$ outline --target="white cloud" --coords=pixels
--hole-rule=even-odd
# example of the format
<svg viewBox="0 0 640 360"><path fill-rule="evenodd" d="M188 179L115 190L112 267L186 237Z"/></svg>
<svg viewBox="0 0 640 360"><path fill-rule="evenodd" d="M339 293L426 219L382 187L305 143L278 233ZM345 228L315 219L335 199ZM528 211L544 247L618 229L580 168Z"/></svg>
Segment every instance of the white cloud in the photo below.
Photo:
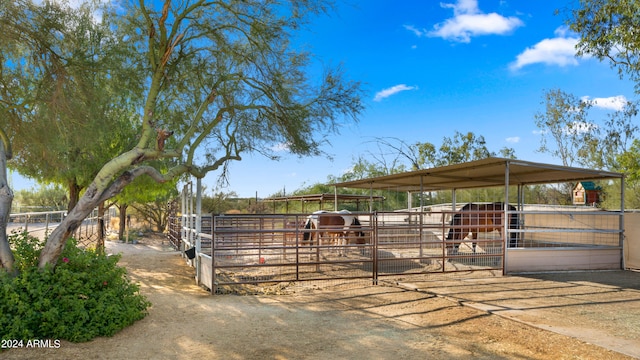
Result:
<svg viewBox="0 0 640 360"><path fill-rule="evenodd" d="M548 65L555 65L563 67L570 65L577 65L576 51L575 47L579 38L570 36L565 28L561 27L555 31L556 38L544 39L533 46L528 48L516 57L516 61L510 65L512 70L517 70L531 64L542 63Z"/></svg>
<svg viewBox="0 0 640 360"><path fill-rule="evenodd" d="M386 98L403 91L416 90L419 88L415 86L408 86L404 84L400 84L389 88L384 89L380 91L375 94L374 101L378 102Z"/></svg>
<svg viewBox="0 0 640 360"><path fill-rule="evenodd" d="M565 127L564 132L571 135L576 134L587 133L593 130L597 129L598 126L596 124L585 122L580 122L574 121L574 122L569 125L570 126Z"/></svg>
<svg viewBox="0 0 640 360"><path fill-rule="evenodd" d="M418 37L424 36L426 34L426 30L422 29L423 30L418 29L415 27L411 25L403 25L404 28L409 31L413 33Z"/></svg>
<svg viewBox="0 0 640 360"><path fill-rule="evenodd" d="M280 143L276 144L271 147L272 151L279 152L284 152L289 151L290 148L290 144L288 143Z"/></svg>
<svg viewBox="0 0 640 360"><path fill-rule="evenodd" d="M509 137L505 139L507 141L505 142L512 143L519 143L520 141L520 137L516 136L514 137Z"/></svg>
<svg viewBox="0 0 640 360"><path fill-rule="evenodd" d="M492 13L486 14L481 12L478 7L477 0L459 0L454 4L440 4L445 8L452 8L454 12L454 17L446 20L444 22L434 25L434 30L428 33L429 36L441 38L454 41L468 43L473 36L488 35L503 35L525 24L518 17L505 17L496 13Z"/></svg>
<svg viewBox="0 0 640 360"><path fill-rule="evenodd" d="M454 15L458 15L470 13L479 13L479 9L478 7L477 0L458 0L456 4L452 4L440 3L441 7L446 8L450 8L454 9Z"/></svg>
<svg viewBox="0 0 640 360"><path fill-rule="evenodd" d="M591 104L592 106L608 110L620 111L624 110L625 107L628 101L626 97L621 95L611 97L603 98L596 98L590 99L589 95L581 98L583 102Z"/></svg>

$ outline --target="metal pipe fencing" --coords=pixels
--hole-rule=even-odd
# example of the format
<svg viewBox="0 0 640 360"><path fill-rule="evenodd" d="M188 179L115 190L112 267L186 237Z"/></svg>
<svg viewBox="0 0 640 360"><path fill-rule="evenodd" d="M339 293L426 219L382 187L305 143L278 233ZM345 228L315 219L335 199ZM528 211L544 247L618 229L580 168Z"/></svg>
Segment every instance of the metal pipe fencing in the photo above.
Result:
<svg viewBox="0 0 640 360"><path fill-rule="evenodd" d="M68 212L64 211L49 211L47 212L34 212L16 213L10 214L7 229L8 234L25 232L44 241L48 236L63 220ZM97 242L102 234L98 233L100 228L98 225L100 221L104 221L104 226L109 223L111 213L106 210L104 219L98 216L98 210L94 209L89 217L85 218L76 231L74 235L77 240L79 245L85 247L96 247L100 245Z"/></svg>
<svg viewBox="0 0 640 360"><path fill-rule="evenodd" d="M352 237L339 244L331 241L327 233L343 231L343 227L318 229L305 228L308 214L280 215L244 215L218 216L213 218L214 227L209 247L202 245L197 266L201 266L199 283L210 289L212 294L243 291L268 284L306 281L339 282L363 280L375 285L382 278L437 273L492 271L502 274L504 252L500 244L504 243L501 233L490 239L479 240L480 244L473 252L471 246L461 247L455 255L447 252L446 232L448 228L444 224L446 213L386 212L355 213L361 225L360 230L366 234L367 243L359 243ZM322 235L330 241L307 241L308 237L322 240Z"/></svg>
<svg viewBox="0 0 640 360"><path fill-rule="evenodd" d="M382 278L391 281L408 276L435 274L475 274L481 276L501 276L505 274L507 257L526 258L538 263L542 260L531 260L532 256L550 257L548 251L564 251L566 255L574 251L587 251L587 261L598 256L598 250L621 252L621 214L616 212L538 208L532 207L517 211L509 210L491 215L501 218L501 224L515 214L518 220L498 230L482 231L486 224L467 225L464 240L448 239L449 231L457 227L451 222L456 212L446 205L432 206L424 211L414 211L355 213L367 238L366 243L360 243L351 235L344 235L346 241L336 243L324 233L340 233L342 226L311 230L305 227L309 214L279 214L203 216L200 220L203 233L193 234L194 223L198 219L182 215L170 216L168 238L182 252L193 247L194 253L189 263L196 268L196 281L213 293L256 293L289 286L293 284L322 282L336 284L352 281L363 281L376 285ZM315 239L324 237L326 241L309 241L309 237ZM543 254L535 251L546 250Z"/></svg>

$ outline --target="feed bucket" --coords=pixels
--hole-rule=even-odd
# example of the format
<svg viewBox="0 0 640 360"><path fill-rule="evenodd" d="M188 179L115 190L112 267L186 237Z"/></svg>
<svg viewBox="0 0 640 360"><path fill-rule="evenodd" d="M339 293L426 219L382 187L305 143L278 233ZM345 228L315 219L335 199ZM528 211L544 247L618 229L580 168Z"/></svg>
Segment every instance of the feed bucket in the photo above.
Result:
<svg viewBox="0 0 640 360"><path fill-rule="evenodd" d="M194 259L196 255L196 248L194 247L191 248L186 250L185 253L188 259Z"/></svg>

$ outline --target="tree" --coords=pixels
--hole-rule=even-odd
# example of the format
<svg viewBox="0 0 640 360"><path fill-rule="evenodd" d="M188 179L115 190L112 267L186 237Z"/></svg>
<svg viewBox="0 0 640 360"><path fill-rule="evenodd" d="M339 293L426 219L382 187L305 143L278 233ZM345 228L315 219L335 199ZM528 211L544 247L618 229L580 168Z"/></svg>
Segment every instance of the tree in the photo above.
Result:
<svg viewBox="0 0 640 360"><path fill-rule="evenodd" d="M15 153L9 166L44 183L64 184L69 192L67 209L71 209L77 201L80 193L89 183L107 159L121 152L126 142L133 144L132 119L136 78L127 63L122 61L125 47L120 46L109 37L111 32L107 23L96 22L94 16L95 5L85 4L77 9L55 2L48 2L39 6L25 0L3 2L0 8L0 30L4 35L3 51L0 57L0 116L7 121L2 125L7 131Z"/></svg>
<svg viewBox="0 0 640 360"><path fill-rule="evenodd" d="M81 191L88 186L102 165L134 143L133 123L137 122L136 107L142 100L141 80L127 60L136 54L133 48L113 39L108 22L96 22L94 16L95 6L89 3L76 9L63 4L45 3L41 8L26 1L18 1L24 13L14 17L7 13L5 28L27 29L16 41L26 40L26 45L16 44L15 51L8 51L3 61L3 98L14 116L8 116L9 130L15 155L11 165L21 173L45 183L57 183L66 186L69 192L68 211L77 203Z"/></svg>
<svg viewBox="0 0 640 360"><path fill-rule="evenodd" d="M637 124L636 117L638 113L638 102L627 101L623 109L617 110L612 113L607 114L607 118L601 126L597 126L589 144L590 147L584 156L589 167L618 171L621 167L618 161L618 156L628 151L640 128Z"/></svg>
<svg viewBox="0 0 640 360"><path fill-rule="evenodd" d="M566 93L559 89L545 91L542 104L545 108L545 112L539 112L534 115L536 125L541 131L541 145L537 151L550 154L560 159L564 166L571 166L575 162L583 163L584 157L579 157L579 155L589 151L588 143L592 143L595 124L588 122L588 110L591 104L584 101L571 94Z"/></svg>
<svg viewBox="0 0 640 360"><path fill-rule="evenodd" d="M578 55L590 55L602 61L609 61L613 68L617 68L619 74L621 78L626 73L636 84L636 92L640 92L640 39L637 35L640 31L640 23L637 18L640 11L640 4L636 1L580 0L578 8L571 10L571 15L567 22L571 30L579 34L580 38L576 46Z"/></svg>
<svg viewBox="0 0 640 360"><path fill-rule="evenodd" d="M635 139L629 149L625 153L618 154L617 161L620 166L620 170L626 174L625 189L625 208L639 209L640 207L640 140Z"/></svg>
<svg viewBox="0 0 640 360"><path fill-rule="evenodd" d="M237 193L233 192L226 192L213 190L211 196L204 195L202 198L202 208L204 213L223 214L228 211L234 208L234 204L229 200L232 198L236 198L238 197Z"/></svg>
<svg viewBox="0 0 640 360"><path fill-rule="evenodd" d="M19 206L17 211L22 212L20 209L24 207L31 208L35 208L38 210L28 210L31 211L60 211L66 209L68 204L68 200L67 193L64 188L56 184L40 186L38 189L24 190L16 191L14 199L14 209L16 202Z"/></svg>
<svg viewBox="0 0 640 360"><path fill-rule="evenodd" d="M567 22L571 30L575 31L580 37L577 47L579 55L590 55L600 60L609 62L612 68L617 69L620 79L627 75L635 84L635 92L640 94L640 46L638 14L640 13L640 3L635 1L581 0L578 7L572 10L571 15ZM626 182L627 194L626 204L631 207L638 207L637 196L640 186L637 175L640 165L633 158L638 155L638 146L635 139L633 145L629 144L638 131L638 127L631 119L637 115L637 103L629 103L623 112L618 113L619 116L610 118L610 125L612 129L602 137L608 140L604 146L606 152L603 152L606 162L613 170L623 171L629 176Z"/></svg>
<svg viewBox="0 0 640 360"><path fill-rule="evenodd" d="M377 137L372 141L378 149L378 152L368 151L369 154L375 161L377 163L383 167L382 173L389 174L397 171L398 166L404 168L400 161L403 158L409 161L411 169L415 170L419 168L418 150L416 146L412 146L398 138L393 138ZM362 157L357 162L363 162ZM392 160L386 160L389 156Z"/></svg>
<svg viewBox="0 0 640 360"><path fill-rule="evenodd" d="M329 176L328 181L329 183L349 181L373 177L388 175L399 172L405 168L395 162L394 160L394 166L388 166L388 164L376 159L378 161L372 162L361 156L354 160L354 162L350 170L337 177L333 177Z"/></svg>
<svg viewBox="0 0 640 360"><path fill-rule="evenodd" d="M615 171L619 169L617 161L618 154L625 153L640 129L636 123L635 118L638 112L637 103L628 100L623 108L606 114L605 120L601 121L591 120L588 110L593 106L588 100L579 99L575 96L557 89L546 92L544 101L545 113L539 112L535 115L536 125L540 128L542 136L539 151L548 153L561 159L564 166L569 166L575 163L585 167ZM549 137L553 140L550 145Z"/></svg>
<svg viewBox="0 0 640 360"><path fill-rule="evenodd" d="M360 83L346 80L342 68L328 69L316 80L317 86L305 73L310 58L309 54L295 50L290 42L292 35L312 16L329 11L331 3L323 1L270 1L256 0L217 2L190 1L176 2L165 0L159 10L141 1L138 6L104 13L102 20L113 33L111 38L123 47L133 46L145 56L143 80L145 99L143 107L138 110L140 121L135 123L136 143L127 150L107 161L97 173L79 201L60 225L51 233L39 259L39 267L56 264L66 241L87 215L100 203L115 196L136 178L146 174L161 184L186 173L200 179L213 170L225 175L228 161L241 160L243 153L254 151L276 158L269 146L278 143L286 144L290 152L301 156L320 153L324 137L337 130L343 119L356 120L362 110ZM164 172L152 166L152 160L175 159L177 164ZM125 59L126 64L135 64L135 57Z"/></svg>
<svg viewBox="0 0 640 360"><path fill-rule="evenodd" d="M490 157L492 154L486 146L486 142L483 136L476 137L476 135L472 132L467 132L466 134L456 131L452 138L445 137L442 144L439 149L437 157L435 161L436 166L442 166L461 163Z"/></svg>
<svg viewBox="0 0 640 360"><path fill-rule="evenodd" d="M441 145L437 148L434 144L427 142L410 145L399 139L395 138L377 138L375 141L379 144L380 155L372 157L386 169L387 174L404 171L405 166L399 163L399 158L403 158L409 162L409 168L412 170L424 169L432 167L449 165L481 159L498 155L494 152L489 150L483 135L477 136L472 132L464 133L456 131L453 137L444 137ZM515 153L514 149L505 147L498 152L502 157L511 158L515 158ZM387 163L380 160L390 155L394 157L391 167L387 166ZM382 150L388 147L388 151Z"/></svg>

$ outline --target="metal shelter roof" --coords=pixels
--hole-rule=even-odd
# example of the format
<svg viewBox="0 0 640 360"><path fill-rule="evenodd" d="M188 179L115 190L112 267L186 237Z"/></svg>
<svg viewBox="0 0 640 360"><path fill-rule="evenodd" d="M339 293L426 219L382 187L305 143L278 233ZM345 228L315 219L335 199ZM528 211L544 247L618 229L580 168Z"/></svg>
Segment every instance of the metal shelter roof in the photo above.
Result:
<svg viewBox="0 0 640 360"><path fill-rule="evenodd" d="M333 202L335 207L337 207L338 203L345 203L347 202L356 203L359 210L359 204L375 201L383 201L385 200L383 196L362 195L346 194L337 194L322 193L318 194L295 195L287 196L273 197L261 199L262 202L272 202L274 205L274 213L275 211L275 204L278 202L285 202L287 207L286 211L289 212L288 207L290 202L302 202L302 211L305 211L305 204L311 202L318 202L320 208L323 208L325 202Z"/></svg>
<svg viewBox="0 0 640 360"><path fill-rule="evenodd" d="M323 193L319 194L294 195L288 196L272 197L261 199L261 201L270 202L294 201L313 202L335 201L336 197L338 201L343 202L350 202L369 201L373 198L374 201L383 201L385 197L381 196L357 195L349 194L338 194Z"/></svg>
<svg viewBox="0 0 640 360"><path fill-rule="evenodd" d="M505 186L508 178L508 185L517 185L553 183L623 178L625 176L620 173L532 162L514 159L492 157L484 159L458 164L397 174L332 184L337 187L383 190L410 191L410 192Z"/></svg>

